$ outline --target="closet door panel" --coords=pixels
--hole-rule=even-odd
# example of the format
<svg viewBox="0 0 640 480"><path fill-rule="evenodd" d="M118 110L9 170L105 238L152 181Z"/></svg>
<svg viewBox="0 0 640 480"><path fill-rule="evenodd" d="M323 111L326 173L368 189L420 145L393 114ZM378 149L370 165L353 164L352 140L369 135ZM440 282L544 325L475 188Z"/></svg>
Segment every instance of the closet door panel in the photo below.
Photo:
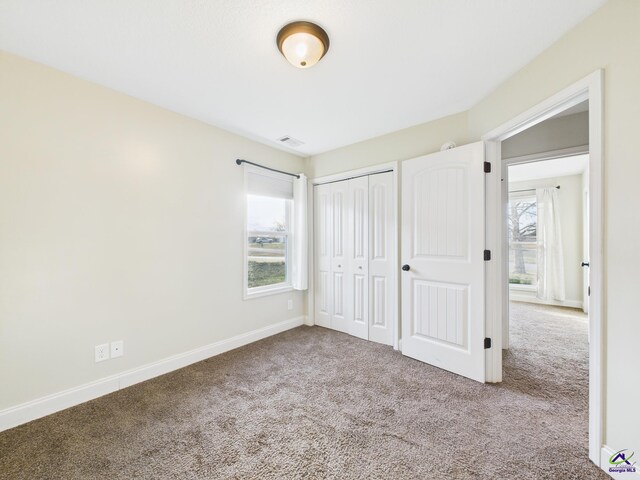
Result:
<svg viewBox="0 0 640 480"><path fill-rule="evenodd" d="M368 176L349 180L349 195L348 254L349 258L347 274L350 286L349 309L348 313L349 333L359 338L368 339L369 307L368 293L369 289L368 280L369 220L368 202L369 198Z"/></svg>
<svg viewBox="0 0 640 480"><path fill-rule="evenodd" d="M349 187L348 182L338 182L327 185L331 188L332 217L331 228L331 258L332 308L331 329L349 333L350 306L348 300L351 296L352 289L347 275L349 262L348 222L349 216Z"/></svg>
<svg viewBox="0 0 640 480"><path fill-rule="evenodd" d="M325 327L331 328L333 294L331 263L332 236L331 232L332 220L332 194L331 185L320 185L315 187L314 201L315 205L315 273L316 279L314 287L315 301L315 324Z"/></svg>
<svg viewBox="0 0 640 480"><path fill-rule="evenodd" d="M395 227L395 215L393 197L393 172L373 175L369 177L369 281L370 302L369 340L389 345L393 345L395 319L397 308L394 285L395 279L394 263Z"/></svg>

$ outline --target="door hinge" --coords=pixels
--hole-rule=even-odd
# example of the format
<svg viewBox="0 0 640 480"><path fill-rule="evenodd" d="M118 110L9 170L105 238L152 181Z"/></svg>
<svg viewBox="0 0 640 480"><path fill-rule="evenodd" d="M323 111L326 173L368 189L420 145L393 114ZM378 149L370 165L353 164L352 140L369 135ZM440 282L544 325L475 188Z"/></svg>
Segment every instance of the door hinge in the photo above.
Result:
<svg viewBox="0 0 640 480"><path fill-rule="evenodd" d="M588 290L587 295L590 296L590 286L588 286Z"/></svg>
<svg viewBox="0 0 640 480"><path fill-rule="evenodd" d="M490 261L491 259L491 251L489 250L484 250L484 261Z"/></svg>
<svg viewBox="0 0 640 480"><path fill-rule="evenodd" d="M484 340L484 348L487 349L491 348L492 346L492 339L488 337L485 337Z"/></svg>
<svg viewBox="0 0 640 480"><path fill-rule="evenodd" d="M491 163L486 161L484 163L484 173L491 173Z"/></svg>

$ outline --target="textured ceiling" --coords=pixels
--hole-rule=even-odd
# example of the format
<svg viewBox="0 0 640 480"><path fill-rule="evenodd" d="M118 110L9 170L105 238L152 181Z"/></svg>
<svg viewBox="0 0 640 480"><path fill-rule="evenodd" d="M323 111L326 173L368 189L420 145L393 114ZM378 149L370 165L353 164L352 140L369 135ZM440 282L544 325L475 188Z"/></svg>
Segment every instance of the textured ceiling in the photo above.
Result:
<svg viewBox="0 0 640 480"><path fill-rule="evenodd" d="M287 134L306 143L295 150L302 155L315 154L468 109L606 1L602 0L352 0L206 0L56 0L0 0L0 49L32 59L183 114L272 145L276 139ZM297 19L312 20L326 29L332 41L327 56L313 68L301 71L288 64L275 47L275 36L282 25Z"/></svg>

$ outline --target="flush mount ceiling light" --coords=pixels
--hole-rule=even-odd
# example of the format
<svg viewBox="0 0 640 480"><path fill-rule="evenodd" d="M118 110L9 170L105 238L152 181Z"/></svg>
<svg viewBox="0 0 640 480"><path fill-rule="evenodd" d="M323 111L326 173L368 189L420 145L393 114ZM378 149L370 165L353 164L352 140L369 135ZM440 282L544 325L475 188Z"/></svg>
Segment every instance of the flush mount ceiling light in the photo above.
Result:
<svg viewBox="0 0 640 480"><path fill-rule="evenodd" d="M329 38L326 32L319 26L313 23L305 21L297 21L285 25L279 32L277 36L277 44L278 48L285 58L293 65L299 68L308 68L314 65L325 55L329 48Z"/></svg>

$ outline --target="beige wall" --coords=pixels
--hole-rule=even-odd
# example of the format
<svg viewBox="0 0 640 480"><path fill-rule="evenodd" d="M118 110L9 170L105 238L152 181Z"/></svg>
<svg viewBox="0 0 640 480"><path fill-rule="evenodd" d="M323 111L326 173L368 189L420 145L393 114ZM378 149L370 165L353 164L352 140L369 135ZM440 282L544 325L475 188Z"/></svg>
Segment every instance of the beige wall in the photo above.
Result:
<svg viewBox="0 0 640 480"><path fill-rule="evenodd" d="M409 128L348 146L307 159L308 166L307 170L311 178L355 169L388 162L402 160L419 156L439 150L441 145L447 141L453 141L460 145L467 143L471 140L467 133L467 113L462 113L442 118L428 123Z"/></svg>
<svg viewBox="0 0 640 480"><path fill-rule="evenodd" d="M310 158L310 171L325 174L356 168L368 163L378 163L437 151L441 144L451 139L460 143L473 141L598 69L604 69L605 221L605 339L606 345L605 442L614 449L627 448L640 451L640 385L637 369L638 361L637 346L640 339L640 324L637 313L638 279L640 260L636 251L640 241L640 219L637 206L640 202L640 191L637 187L640 169L636 142L640 109L637 92L640 81L640 33L640 2L636 0L610 0L605 6L584 21L467 112L466 123L463 114L454 116L456 122L449 123L446 118L407 130L420 134L408 135L406 130Z"/></svg>
<svg viewBox="0 0 640 480"><path fill-rule="evenodd" d="M533 189L559 185L558 198L563 250L566 302L548 302L574 307L582 308L583 294L583 271L580 265L583 259L583 194L582 175L571 175L565 176L515 182L509 183L509 190L518 190ZM529 300L535 301L536 293L513 287L510 293L511 298L524 301Z"/></svg>
<svg viewBox="0 0 640 480"><path fill-rule="evenodd" d="M242 301L243 230L243 170L233 162L238 156L295 172L304 166L301 159L17 57L0 53L0 286L0 410L223 339L304 314L302 293L291 293ZM125 356L96 364L93 360L94 345L120 339L125 341ZM294 300L294 311L287 311L287 299Z"/></svg>
<svg viewBox="0 0 640 480"><path fill-rule="evenodd" d="M633 0L611 0L602 8L575 28L480 103L469 111L470 133L476 138L596 70L604 69L604 113L605 237L605 289L606 397L605 442L614 449L625 448L640 450L640 413L636 410L640 402L640 378L636 367L639 363L637 346L640 339L640 325L637 314L638 281L636 272L640 271L640 259L636 252L640 239L640 219L637 209L629 206L640 204L640 191L637 187L640 170L636 140L640 113L640 103L637 99L637 90L640 83L640 33L640 2Z"/></svg>

